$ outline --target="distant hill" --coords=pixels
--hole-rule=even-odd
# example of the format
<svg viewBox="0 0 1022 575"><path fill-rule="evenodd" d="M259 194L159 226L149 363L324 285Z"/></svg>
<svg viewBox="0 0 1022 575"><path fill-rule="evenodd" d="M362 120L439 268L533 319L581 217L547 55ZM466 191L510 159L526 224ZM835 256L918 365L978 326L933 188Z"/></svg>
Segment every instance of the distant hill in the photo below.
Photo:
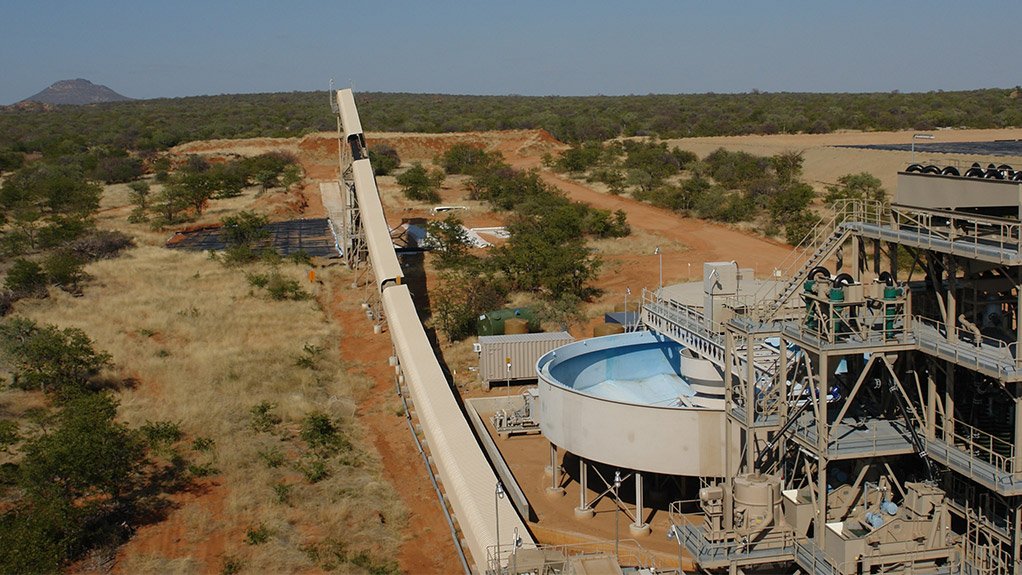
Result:
<svg viewBox="0 0 1022 575"><path fill-rule="evenodd" d="M105 86L96 84L84 79L75 79L58 81L47 88L32 96L22 102L36 102L45 104L64 105L79 105L132 100L132 99L122 95Z"/></svg>

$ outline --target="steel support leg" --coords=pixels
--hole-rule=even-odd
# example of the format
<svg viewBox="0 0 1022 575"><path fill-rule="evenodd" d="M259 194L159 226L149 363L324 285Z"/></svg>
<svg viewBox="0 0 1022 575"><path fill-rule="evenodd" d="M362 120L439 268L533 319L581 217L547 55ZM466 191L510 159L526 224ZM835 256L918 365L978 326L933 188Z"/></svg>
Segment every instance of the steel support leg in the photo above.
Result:
<svg viewBox="0 0 1022 575"><path fill-rule="evenodd" d="M634 472L635 492L635 501L636 501L634 521L629 527L630 532L633 536L648 535L651 530L649 525L643 522L644 513L643 502L643 476L641 472Z"/></svg>
<svg viewBox="0 0 1022 575"><path fill-rule="evenodd" d="M564 489L560 487L561 479L561 469L557 459L557 446L551 442L550 445L550 459L551 483L546 491L548 495L563 495Z"/></svg>

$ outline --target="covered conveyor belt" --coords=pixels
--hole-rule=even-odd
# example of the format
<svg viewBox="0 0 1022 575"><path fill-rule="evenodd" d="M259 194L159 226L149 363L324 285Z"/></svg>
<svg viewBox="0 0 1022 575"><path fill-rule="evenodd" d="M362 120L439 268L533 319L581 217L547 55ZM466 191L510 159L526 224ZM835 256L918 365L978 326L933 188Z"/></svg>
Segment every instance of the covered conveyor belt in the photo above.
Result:
<svg viewBox="0 0 1022 575"><path fill-rule="evenodd" d="M351 169L349 174L342 158L342 184L321 186L324 204L332 220L346 227L344 237L364 236L366 248L401 371L445 494L452 507L476 572L485 573L491 566L487 563L494 557L506 556L515 546L534 547L536 543L508 497L497 497L498 479L477 440L443 372L422 326L402 274L366 148L364 137L351 90L340 90L336 93L340 135L350 149ZM354 186L354 207L345 203L349 189L344 186ZM348 220L348 211L358 215Z"/></svg>
<svg viewBox="0 0 1022 575"><path fill-rule="evenodd" d="M357 202L368 249L370 262L375 274L377 286L381 290L389 285L402 283L402 274L391 236L390 229L386 220L372 168L369 159L364 159L353 162L353 173Z"/></svg>
<svg viewBox="0 0 1022 575"><path fill-rule="evenodd" d="M415 409L438 472L479 572L484 572L487 548L497 543L497 523L499 514L501 545L510 548L516 534L523 544L530 546L535 544L509 498L496 498L497 478L473 434L436 359L419 319L407 287L402 285L389 287L383 293L383 302L391 335Z"/></svg>

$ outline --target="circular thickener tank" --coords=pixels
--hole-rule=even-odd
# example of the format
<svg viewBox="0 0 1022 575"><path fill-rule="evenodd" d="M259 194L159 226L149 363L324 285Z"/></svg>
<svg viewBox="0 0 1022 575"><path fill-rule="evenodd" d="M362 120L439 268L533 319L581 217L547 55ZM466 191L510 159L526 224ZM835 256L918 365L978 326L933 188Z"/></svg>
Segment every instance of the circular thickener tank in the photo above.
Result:
<svg viewBox="0 0 1022 575"><path fill-rule="evenodd" d="M640 331L578 341L558 348L541 357L537 364L540 397L539 420L542 433L553 444L588 460L640 471L689 476L720 476L724 474L724 417L722 401L715 395L703 397L683 375L694 370L685 367L685 362L693 362L707 378L716 372L701 365L707 361L685 354L681 344L654 332Z"/></svg>

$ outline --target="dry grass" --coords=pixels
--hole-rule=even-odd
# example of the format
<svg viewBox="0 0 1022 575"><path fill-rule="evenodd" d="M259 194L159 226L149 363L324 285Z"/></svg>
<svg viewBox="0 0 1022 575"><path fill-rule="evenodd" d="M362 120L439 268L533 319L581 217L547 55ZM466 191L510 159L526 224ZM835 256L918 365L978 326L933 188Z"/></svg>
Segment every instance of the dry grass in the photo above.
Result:
<svg viewBox="0 0 1022 575"><path fill-rule="evenodd" d="M145 224L126 224L127 190L113 185L105 199L99 227L127 230L140 244L117 259L95 262L85 269L92 277L80 299L52 289L49 299L19 301L14 313L45 323L82 328L98 347L114 356L112 378L130 383L118 392L121 419L134 426L161 419L178 423L187 436L183 449L195 464L210 464L218 472L198 482L206 493L174 498L178 505L164 524L147 527L128 548L118 567L125 572L217 572L224 557L238 558L246 572L287 572L324 567L310 550L325 545L335 549L340 542L349 553L367 552L378 564L396 555L406 514L392 486L382 481L380 461L355 416L357 404L371 385L364 377L347 373L339 354L339 332L315 300L276 302L249 285L244 270L227 268L206 255L162 248L166 233L150 231ZM319 410L331 415L352 447L325 459L326 478L312 484L301 471L315 459L298 435L302 418ZM282 421L267 433L253 430L250 409L261 402L270 402ZM315 296L320 284L309 284L304 267L285 264L279 269ZM8 390L0 396L0 405L11 415L33 395ZM254 198L249 194L210 208L211 215L252 205ZM246 544L245 531L262 524L271 535L261 544ZM295 365L307 346L323 350L309 367ZM187 447L198 437L211 438L215 446L207 453ZM326 285L331 274L348 273L337 267L317 270ZM259 453L280 453L284 462L273 466ZM274 485L290 485L287 501L281 502ZM196 550L213 545L223 548L212 556ZM359 570L341 561L337 569Z"/></svg>

